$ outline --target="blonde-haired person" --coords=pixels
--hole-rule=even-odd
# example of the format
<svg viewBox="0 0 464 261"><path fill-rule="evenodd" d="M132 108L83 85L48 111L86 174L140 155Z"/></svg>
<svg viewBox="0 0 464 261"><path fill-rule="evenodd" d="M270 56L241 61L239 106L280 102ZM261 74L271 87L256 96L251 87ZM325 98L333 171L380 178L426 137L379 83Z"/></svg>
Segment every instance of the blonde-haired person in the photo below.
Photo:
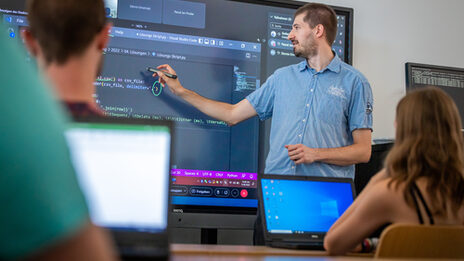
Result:
<svg viewBox="0 0 464 261"><path fill-rule="evenodd" d="M464 225L464 160L462 128L460 117L456 106L452 99L444 92L436 88L429 87L408 93L397 105L396 118L396 140L385 161L385 168L373 177L367 186L348 209L333 225L325 237L324 246L330 255L340 255L360 247L363 240L368 237L375 231L386 224L395 223L451 225Z"/></svg>

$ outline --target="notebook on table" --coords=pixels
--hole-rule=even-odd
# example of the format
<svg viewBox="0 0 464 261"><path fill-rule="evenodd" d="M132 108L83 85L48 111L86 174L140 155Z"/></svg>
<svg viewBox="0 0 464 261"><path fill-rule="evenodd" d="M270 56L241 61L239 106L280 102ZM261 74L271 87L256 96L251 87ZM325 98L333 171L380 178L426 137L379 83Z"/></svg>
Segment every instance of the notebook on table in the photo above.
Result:
<svg viewBox="0 0 464 261"><path fill-rule="evenodd" d="M267 175L260 175L259 182L259 187L260 213L263 226L265 241L267 246L300 249L324 250L323 245L324 236L331 226L353 202L355 196L353 183L352 179L346 178L334 178L301 176L279 175Z"/></svg>
<svg viewBox="0 0 464 261"><path fill-rule="evenodd" d="M75 118L74 122L69 123L65 134L69 147L72 161L75 168L79 183L87 201L92 222L111 231L121 257L126 258L149 258L166 259L169 255L168 232L169 180L171 151L173 134L171 122L120 118Z"/></svg>

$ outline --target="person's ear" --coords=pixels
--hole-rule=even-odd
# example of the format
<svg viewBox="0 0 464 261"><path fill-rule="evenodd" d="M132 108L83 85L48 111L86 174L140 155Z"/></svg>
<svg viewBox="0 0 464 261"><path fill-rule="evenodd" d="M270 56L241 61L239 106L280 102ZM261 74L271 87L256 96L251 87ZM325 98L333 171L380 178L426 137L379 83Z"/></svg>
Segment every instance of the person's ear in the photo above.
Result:
<svg viewBox="0 0 464 261"><path fill-rule="evenodd" d="M26 47L31 55L37 58L38 55L40 51L40 48L37 40L28 29L23 29L25 30L21 30L21 36L23 40Z"/></svg>
<svg viewBox="0 0 464 261"><path fill-rule="evenodd" d="M100 50L102 50L107 47L110 37L109 35L112 25L111 23L107 23L103 28L98 34L97 37L98 37L97 44L97 48Z"/></svg>
<svg viewBox="0 0 464 261"><path fill-rule="evenodd" d="M315 26L313 30L316 38L320 38L324 36L324 33L325 29L323 25L321 24L319 24Z"/></svg>

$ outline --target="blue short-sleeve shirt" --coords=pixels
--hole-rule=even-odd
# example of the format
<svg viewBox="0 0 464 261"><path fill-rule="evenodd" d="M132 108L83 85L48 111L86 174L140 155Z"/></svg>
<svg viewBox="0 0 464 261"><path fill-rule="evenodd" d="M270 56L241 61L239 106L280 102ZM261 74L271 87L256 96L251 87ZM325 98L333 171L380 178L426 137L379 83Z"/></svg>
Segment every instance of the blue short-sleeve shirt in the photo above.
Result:
<svg viewBox="0 0 464 261"><path fill-rule="evenodd" d="M343 177L354 178L354 165L346 166L341 166L319 162L308 164L295 164L289 157L285 145L300 144L313 148L332 148L348 146L353 144L352 130L368 128L372 130L372 121L373 99L371 88L365 77L358 71L351 66L341 61L339 57L335 56L329 65L324 69L318 72L308 66L306 61L276 70L261 87L249 95L247 99L255 109L260 119L262 120L272 117L272 121L270 137L270 150L266 160L265 173L274 174L286 174L316 176Z"/></svg>

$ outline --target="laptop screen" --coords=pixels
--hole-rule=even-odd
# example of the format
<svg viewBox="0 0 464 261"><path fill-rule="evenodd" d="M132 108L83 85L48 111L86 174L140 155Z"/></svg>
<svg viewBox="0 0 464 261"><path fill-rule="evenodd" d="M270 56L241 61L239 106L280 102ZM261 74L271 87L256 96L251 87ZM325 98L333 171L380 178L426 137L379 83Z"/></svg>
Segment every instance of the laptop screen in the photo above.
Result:
<svg viewBox="0 0 464 261"><path fill-rule="evenodd" d="M130 230L150 232L159 232L167 229L169 178L171 135L169 127L163 126L123 124L117 123L75 122L70 124L66 132L66 136L70 150L71 156L81 187L88 203L91 219L96 225L117 230Z"/></svg>
<svg viewBox="0 0 464 261"><path fill-rule="evenodd" d="M317 233L325 233L350 205L353 201L353 196L352 183L346 179L342 179L344 182L323 181L319 180L312 180L302 177L302 179L273 179L261 178L261 189L267 232L271 234L294 234Z"/></svg>

